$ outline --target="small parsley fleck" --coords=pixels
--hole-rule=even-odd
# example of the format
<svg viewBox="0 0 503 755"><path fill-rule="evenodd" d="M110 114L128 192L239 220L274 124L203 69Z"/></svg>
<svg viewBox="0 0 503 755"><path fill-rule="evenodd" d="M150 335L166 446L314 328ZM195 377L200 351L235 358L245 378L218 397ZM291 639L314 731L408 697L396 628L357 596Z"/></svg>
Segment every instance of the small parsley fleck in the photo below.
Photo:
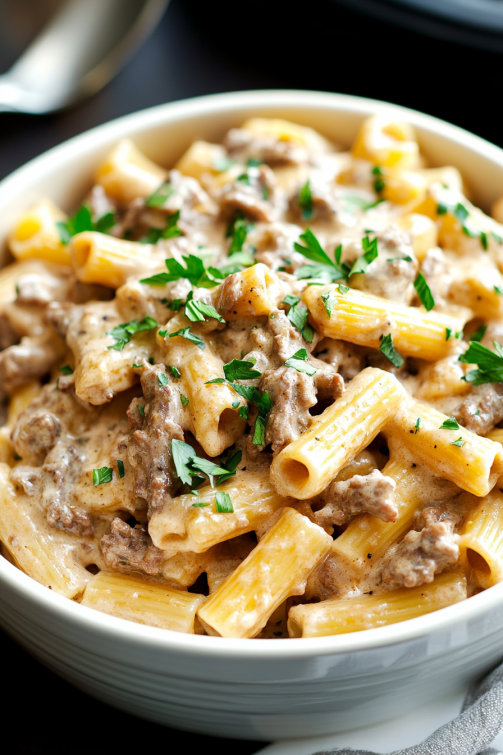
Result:
<svg viewBox="0 0 503 755"><path fill-rule="evenodd" d="M111 482L113 478L113 469L107 466L97 469L93 469L93 486L96 486L105 483Z"/></svg>
<svg viewBox="0 0 503 755"><path fill-rule="evenodd" d="M189 400L185 395L181 394L180 397L181 402L184 407L188 406L189 402Z"/></svg>

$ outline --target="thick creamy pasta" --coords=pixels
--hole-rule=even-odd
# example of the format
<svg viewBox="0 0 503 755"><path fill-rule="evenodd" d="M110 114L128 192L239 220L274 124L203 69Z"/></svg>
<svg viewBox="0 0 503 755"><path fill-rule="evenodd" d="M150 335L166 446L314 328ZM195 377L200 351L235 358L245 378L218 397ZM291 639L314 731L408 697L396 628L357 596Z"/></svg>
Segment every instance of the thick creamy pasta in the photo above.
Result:
<svg viewBox="0 0 503 755"><path fill-rule="evenodd" d="M14 223L8 246L15 260L0 272L0 396L5 417L0 432L0 543L3 556L44 586L97 611L168 630L237 638L279 638L341 634L407 620L458 602L503 580L502 514L503 438L503 226L472 204L457 168L428 166L411 126L379 114L363 122L350 151L344 151L308 127L277 119L253 118L226 133L221 144L194 142L174 167L157 165L125 139L96 170L95 184L70 218L45 197Z"/></svg>

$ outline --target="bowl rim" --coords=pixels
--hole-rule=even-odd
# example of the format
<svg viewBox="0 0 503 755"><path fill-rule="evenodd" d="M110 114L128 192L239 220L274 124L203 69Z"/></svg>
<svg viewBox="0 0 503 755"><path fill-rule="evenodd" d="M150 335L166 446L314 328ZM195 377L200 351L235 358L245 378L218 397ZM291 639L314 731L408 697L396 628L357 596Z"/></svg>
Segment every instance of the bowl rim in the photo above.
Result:
<svg viewBox="0 0 503 755"><path fill-rule="evenodd" d="M387 626L327 637L280 640L265 639L256 642L240 639L219 638L181 633L149 626L114 617L82 605L49 590L0 556L0 580L18 596L65 623L138 646L148 645L157 649L191 653L195 655L250 659L267 658L302 658L377 649L390 645L396 645L450 629L459 622L473 620L503 604L503 583L498 584L464 601L416 618ZM16 170L0 182L0 205L22 186L26 186L42 176L55 160L62 163L80 153L98 148L110 138L121 139L151 128L198 116L254 107L280 110L287 107L305 107L306 113L323 110L365 116L377 111L390 113L409 121L415 126L443 137L465 149L470 149L503 169L503 150L487 141L459 127L418 111L378 100L344 94L299 90L253 90L202 96L160 105L123 116L84 132L43 153Z"/></svg>

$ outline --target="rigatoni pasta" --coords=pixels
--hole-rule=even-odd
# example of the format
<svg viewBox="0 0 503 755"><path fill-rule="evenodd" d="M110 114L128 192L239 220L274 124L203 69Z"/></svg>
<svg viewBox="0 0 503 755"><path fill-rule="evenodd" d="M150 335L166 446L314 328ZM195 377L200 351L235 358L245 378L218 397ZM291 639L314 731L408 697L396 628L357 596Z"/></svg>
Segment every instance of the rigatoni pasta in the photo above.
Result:
<svg viewBox="0 0 503 755"><path fill-rule="evenodd" d="M8 244L15 260L0 272L0 552L39 584L86 606L118 618L171 631L239 639L313 638L378 628L443 609L503 580L503 231L500 201L493 220L466 198L462 177L455 167L429 165L409 124L378 112L361 123L352 146L345 150L308 127L277 118L250 118L215 143L196 141L180 156L173 169L154 163L129 139L122 140L101 163L82 205L66 214L47 197L13 221Z"/></svg>

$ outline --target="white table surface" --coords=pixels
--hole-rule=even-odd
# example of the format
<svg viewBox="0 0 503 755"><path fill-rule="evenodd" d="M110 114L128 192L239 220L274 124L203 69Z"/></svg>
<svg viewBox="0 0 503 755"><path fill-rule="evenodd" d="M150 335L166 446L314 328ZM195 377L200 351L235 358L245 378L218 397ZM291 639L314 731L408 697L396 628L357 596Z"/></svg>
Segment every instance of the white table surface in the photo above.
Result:
<svg viewBox="0 0 503 755"><path fill-rule="evenodd" d="M283 740L272 744L259 751L256 755L309 755L336 747L347 747L368 750L378 753L390 753L399 749L419 744L438 728L458 715L467 690L462 688L458 693L434 702L400 718L342 733L319 737L293 740ZM503 732L501 732L491 745L495 748L503 750Z"/></svg>

